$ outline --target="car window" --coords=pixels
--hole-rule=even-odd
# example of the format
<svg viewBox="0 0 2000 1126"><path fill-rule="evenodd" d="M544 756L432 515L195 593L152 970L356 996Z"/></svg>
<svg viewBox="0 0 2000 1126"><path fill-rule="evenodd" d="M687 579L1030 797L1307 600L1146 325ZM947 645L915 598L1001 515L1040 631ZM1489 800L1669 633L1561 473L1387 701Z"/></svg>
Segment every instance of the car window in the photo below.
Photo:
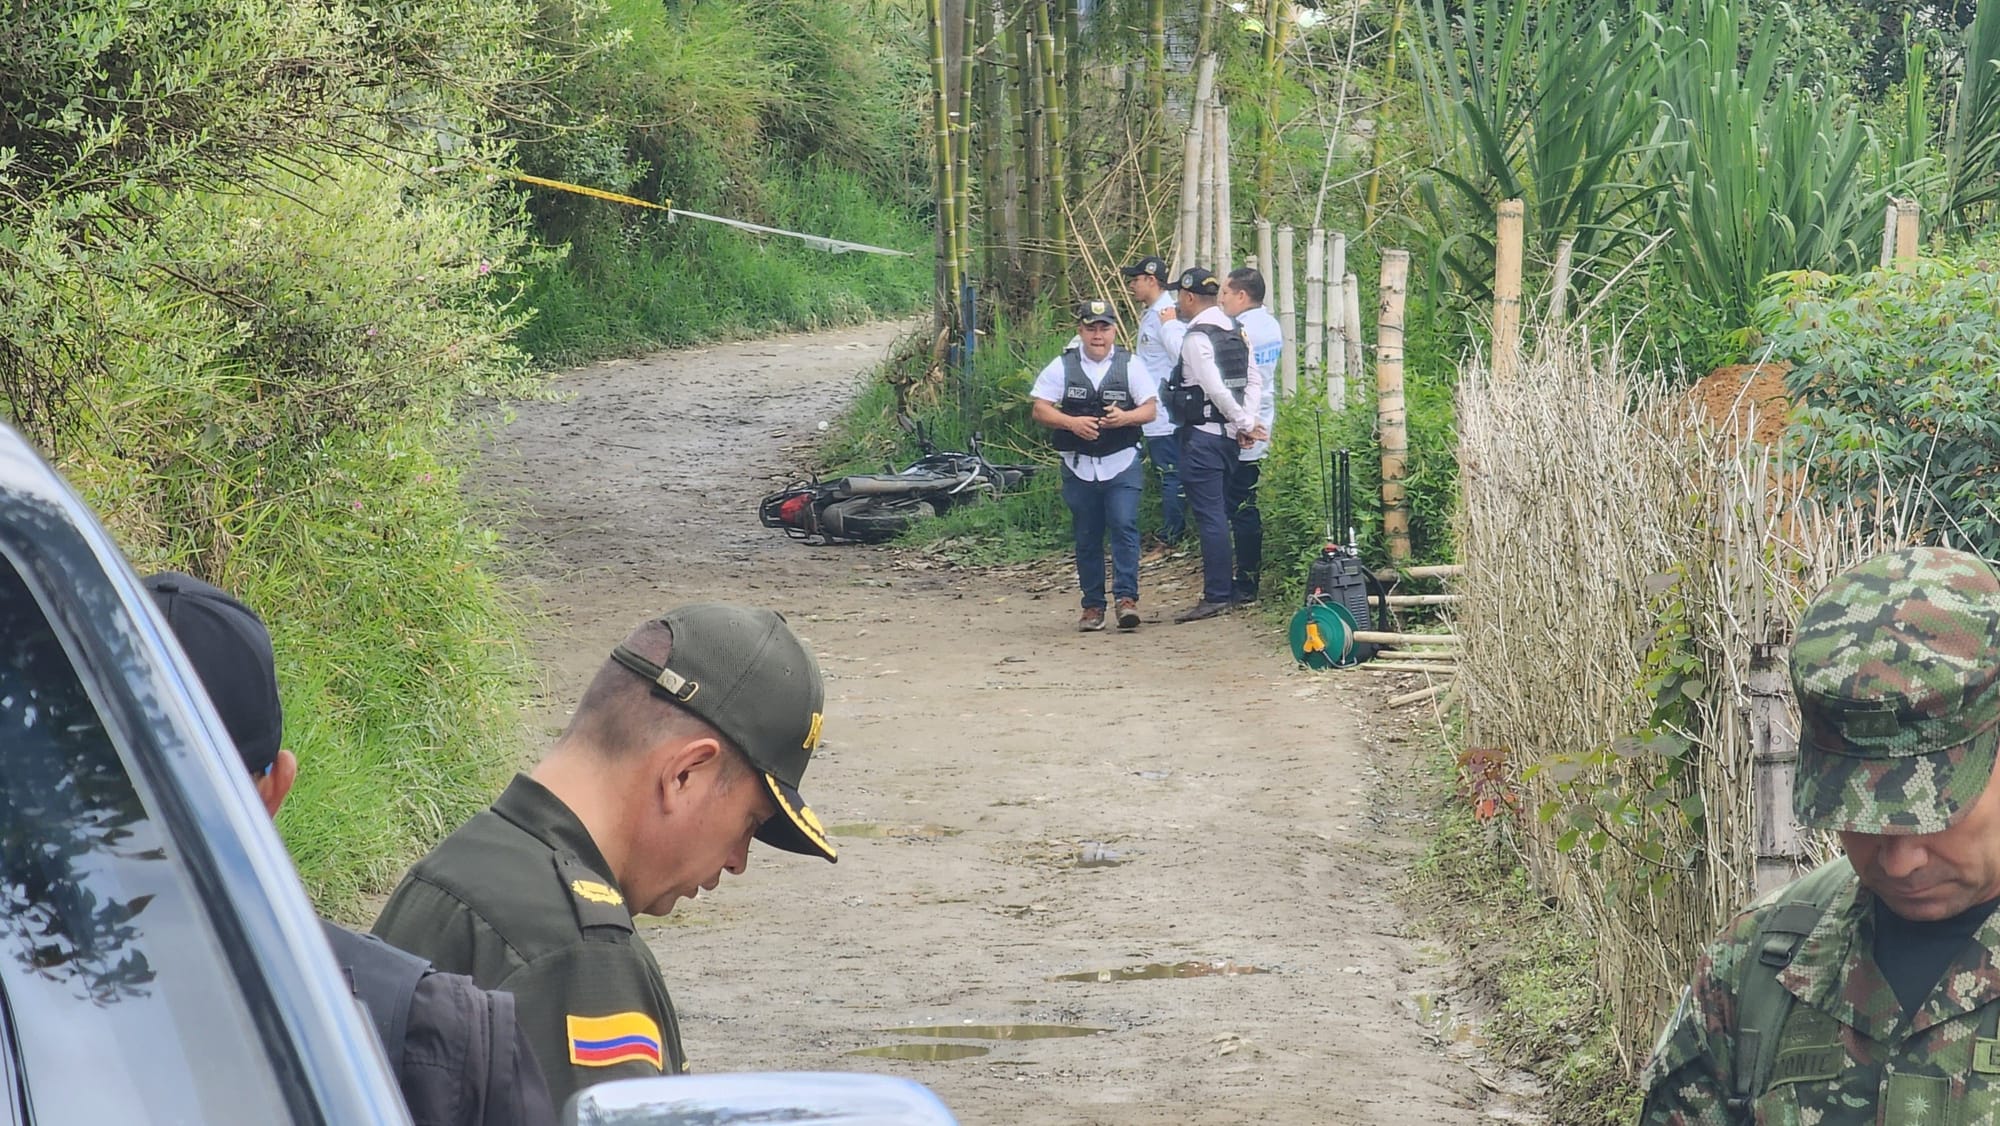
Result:
<svg viewBox="0 0 2000 1126"><path fill-rule="evenodd" d="M179 1122L192 1123L283 1123L292 1119L237 982L175 843L149 803L50 621L12 564L0 557L0 999L4 1000L11 1069L25 1097L28 1121L43 1123Z"/></svg>

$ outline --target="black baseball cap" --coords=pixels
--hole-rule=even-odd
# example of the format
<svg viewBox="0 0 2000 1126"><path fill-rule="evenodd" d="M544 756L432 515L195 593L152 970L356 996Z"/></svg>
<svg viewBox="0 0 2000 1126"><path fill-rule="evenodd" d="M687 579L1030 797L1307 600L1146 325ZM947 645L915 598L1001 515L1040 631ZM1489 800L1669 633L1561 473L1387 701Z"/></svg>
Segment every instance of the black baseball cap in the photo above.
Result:
<svg viewBox="0 0 2000 1126"><path fill-rule="evenodd" d="M189 659L244 764L252 774L263 774L276 760L282 745L283 725L273 646L266 625L247 606L213 585L184 574L163 571L143 580Z"/></svg>
<svg viewBox="0 0 2000 1126"><path fill-rule="evenodd" d="M1182 272L1176 279L1167 283L1166 288L1170 290L1184 290L1205 296L1212 296L1219 293L1219 281L1211 271L1201 267L1192 267Z"/></svg>
<svg viewBox="0 0 2000 1126"><path fill-rule="evenodd" d="M1105 323L1114 324L1118 321L1114 307L1109 302L1099 299L1082 301L1077 307L1076 314L1079 324Z"/></svg>
<svg viewBox="0 0 2000 1126"><path fill-rule="evenodd" d="M1126 277L1148 276L1164 280L1168 272L1167 264L1162 258L1155 256L1146 256L1139 259L1136 263L1120 268L1120 273Z"/></svg>
<svg viewBox="0 0 2000 1126"><path fill-rule="evenodd" d="M779 811L756 832L757 839L782 850L834 860L838 857L821 823L798 792L802 776L820 740L825 690L816 661L776 611L719 603L682 606L659 619L672 636L664 665L655 664L621 644L612 653L614 661L653 682L654 690L707 723L736 747L760 773Z"/></svg>

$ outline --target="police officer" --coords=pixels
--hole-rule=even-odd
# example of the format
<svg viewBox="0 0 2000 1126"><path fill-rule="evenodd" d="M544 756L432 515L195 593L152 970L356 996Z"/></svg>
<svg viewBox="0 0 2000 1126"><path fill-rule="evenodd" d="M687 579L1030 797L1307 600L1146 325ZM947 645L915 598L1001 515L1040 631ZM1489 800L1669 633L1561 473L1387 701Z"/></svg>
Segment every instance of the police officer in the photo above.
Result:
<svg viewBox="0 0 2000 1126"><path fill-rule="evenodd" d="M1234 547L1234 598L1241 603L1255 601L1259 594L1263 536L1257 494L1262 461L1268 454L1277 401L1276 378L1285 343L1280 324L1264 305L1266 286L1261 273L1248 267L1232 270L1221 289L1218 303L1243 332L1250 348L1252 368L1263 389L1251 444L1241 448L1226 498Z"/></svg>
<svg viewBox="0 0 2000 1126"><path fill-rule="evenodd" d="M1139 626L1138 583L1139 548L1138 511L1144 476L1137 455L1141 427L1156 416L1158 392L1150 371L1116 343L1116 316L1109 301L1089 300L1077 306L1079 345L1066 350L1040 372L1031 390L1033 421L1050 428L1062 462L1062 495L1072 515L1074 555L1083 606L1077 627L1085 632L1102 630L1106 620L1104 539L1110 536L1117 623L1122 631Z"/></svg>
<svg viewBox="0 0 2000 1126"><path fill-rule="evenodd" d="M776 613L722 604L684 606L636 628L598 669L567 728L541 763L418 862L393 893L375 927L376 933L447 968L518 995L522 1023L559 1103L577 1090L608 1079L688 1071L673 1007L653 955L634 927L634 912L662 915L745 868L752 837L784 850L836 859L823 829L797 790L821 734L823 688L816 662Z"/></svg>
<svg viewBox="0 0 2000 1126"><path fill-rule="evenodd" d="M1203 600L1176 616L1177 623L1201 620L1225 611L1235 600L1227 495L1241 448L1252 444L1262 393L1261 382L1250 362L1248 342L1229 316L1218 306L1219 282L1210 270L1195 266L1182 272L1168 287L1177 292L1178 312L1188 327L1165 397L1179 427L1182 484L1201 544L1203 567Z"/></svg>
<svg viewBox="0 0 2000 1126"><path fill-rule="evenodd" d="M433 972L423 960L322 919L323 932L380 1038L415 1126L553 1126L556 1118L549 1091L516 1019L512 996L488 993L462 975ZM272 642L264 622L245 605L213 585L187 575L169 572L150 576L143 581L179 642L239 754L268 813L275 817L297 777L297 756L282 747L283 721Z"/></svg>
<svg viewBox="0 0 2000 1126"><path fill-rule="evenodd" d="M1177 361L1186 325L1178 319L1175 298L1164 286L1170 274L1163 258L1147 256L1121 269L1132 297L1144 308L1135 333L1134 353L1159 385L1164 385ZM1147 459L1153 463L1160 482L1162 539L1170 545L1179 543L1185 533L1185 502L1178 472L1179 442L1175 423L1163 408L1141 428Z"/></svg>
<svg viewBox="0 0 2000 1126"><path fill-rule="evenodd" d="M1980 557L1949 549L1918 547L1881 554L1836 578L1805 610L1791 651L1791 679L1802 719L1793 803L1802 824L1838 833L1845 855L1749 907L1698 960L1695 973L1646 1070L1643 1122L1678 1126L1800 1122L1829 1126L1947 1126L1991 1120L2000 1099L2000 801L1992 778L2000 732L2000 578Z"/></svg>

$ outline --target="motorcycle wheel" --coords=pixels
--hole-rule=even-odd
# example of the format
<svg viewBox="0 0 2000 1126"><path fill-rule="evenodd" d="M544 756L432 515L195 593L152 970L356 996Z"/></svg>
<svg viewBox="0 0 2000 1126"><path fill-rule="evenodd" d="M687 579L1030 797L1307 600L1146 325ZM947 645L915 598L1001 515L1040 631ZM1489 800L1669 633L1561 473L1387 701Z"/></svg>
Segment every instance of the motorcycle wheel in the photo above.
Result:
<svg viewBox="0 0 2000 1126"><path fill-rule="evenodd" d="M930 501L921 499L878 500L872 497L858 497L828 506L821 514L822 532L832 537L867 543L880 543L893 540L921 520L936 516L939 509Z"/></svg>

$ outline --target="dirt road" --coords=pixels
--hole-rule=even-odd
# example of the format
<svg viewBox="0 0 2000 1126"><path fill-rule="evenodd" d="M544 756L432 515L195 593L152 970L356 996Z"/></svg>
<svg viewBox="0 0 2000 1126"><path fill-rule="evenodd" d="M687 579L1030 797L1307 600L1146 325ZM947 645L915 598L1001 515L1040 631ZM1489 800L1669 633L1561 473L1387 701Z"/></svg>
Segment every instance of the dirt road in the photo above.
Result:
<svg viewBox="0 0 2000 1126"><path fill-rule="evenodd" d="M553 734L589 674L627 627L674 603L720 597L778 607L818 653L829 682L825 743L805 789L844 847L837 866L758 849L746 875L649 926L697 1069L860 1069L912 1076L932 1086L967 1123L1476 1123L1485 1089L1412 1013L1443 976L1416 944L1393 895L1420 842L1401 803L1415 755L1389 736L1372 736L1330 683L1293 670L1269 632L1241 617L1177 627L1158 621L1186 597L1143 599L1149 622L1134 635L1073 633L1075 598L1064 588L1032 595L1019 579L895 565L881 550L803 547L757 525L753 501L805 453L898 330L880 325L596 365L563 379L566 401L523 405L488 457L485 484L517 505L522 563L548 614L538 646L548 684L535 716L539 735ZM1044 1039L941 1038L883 1031L911 1026L1028 1024L1104 1029L1100 1034ZM1201 976L1116 980L1128 966L1200 964ZM987 1052L949 1061L849 1055L876 1046L917 1053Z"/></svg>

